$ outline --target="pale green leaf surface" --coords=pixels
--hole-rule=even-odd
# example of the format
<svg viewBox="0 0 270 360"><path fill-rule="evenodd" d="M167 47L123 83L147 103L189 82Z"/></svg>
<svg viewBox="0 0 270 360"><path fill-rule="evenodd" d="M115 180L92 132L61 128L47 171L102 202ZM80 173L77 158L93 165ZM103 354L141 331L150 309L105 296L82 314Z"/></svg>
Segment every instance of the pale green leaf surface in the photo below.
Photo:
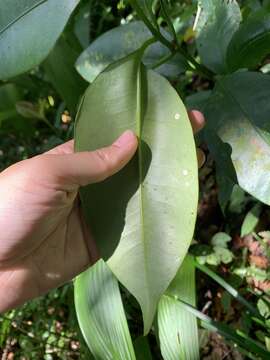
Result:
<svg viewBox="0 0 270 360"><path fill-rule="evenodd" d="M199 353L199 342L197 320L195 316L179 306L179 299L180 299L193 306L195 306L196 299L195 298L196 291L195 286L195 268L193 260L191 257L187 256L181 266L177 274L166 293L161 299L158 308L158 319L160 346L164 360L195 360L200 358Z"/></svg>
<svg viewBox="0 0 270 360"><path fill-rule="evenodd" d="M98 262L76 278L75 283L75 306L80 328L92 354L94 355L95 359L102 360L135 360L135 356L120 293L117 281L109 268L103 260L99 260Z"/></svg>
<svg viewBox="0 0 270 360"><path fill-rule="evenodd" d="M236 0L227 1L219 0L200 0L198 3L198 9L195 24L195 28L197 35L197 47L202 63L208 67L213 71L220 74L227 72L226 55L228 45L234 33L238 29L241 19L241 13L240 8Z"/></svg>
<svg viewBox="0 0 270 360"><path fill-rule="evenodd" d="M53 47L64 28L72 12L80 0L1 0L0 23L0 79L6 79L13 77L29 70L38 65L48 54Z"/></svg>
<svg viewBox="0 0 270 360"><path fill-rule="evenodd" d="M87 90L77 118L75 130L75 151L91 150L111 144L124 130L130 129L136 132L140 140L138 153L128 165L120 172L104 182L81 189L81 195L84 212L103 257L109 260L108 264L117 277L137 299L142 308L146 333L150 329L158 301L175 275L186 253L192 238L195 223L198 191L196 151L191 126L185 109L179 97L168 81L153 71L147 71L140 63L136 54L124 60L121 65L101 74Z"/></svg>
<svg viewBox="0 0 270 360"><path fill-rule="evenodd" d="M270 127L269 117L270 109L270 77L264 74L249 72L239 72L220 79L216 86L214 92L205 109L205 113L207 120L207 128L219 136L224 143L228 143L232 150L231 157L239 185L246 191L266 204L270 204L270 139L269 135ZM214 159L219 163L219 156Z"/></svg>
<svg viewBox="0 0 270 360"><path fill-rule="evenodd" d="M256 227L259 222L259 218L261 211L261 205L259 204L255 204L252 208L246 215L244 219L243 223L241 227L241 237L242 237L249 234L254 231Z"/></svg>
<svg viewBox="0 0 270 360"><path fill-rule="evenodd" d="M90 44L90 46L81 54L76 63L76 67L81 76L89 82L91 82L109 65L116 61L121 59L137 50L148 40L152 38L152 34L142 22L138 21L135 21L128 24L117 27L103 34ZM187 66L183 57L177 54L165 64L155 69L158 72L168 77L174 77L185 71ZM143 61L146 66L150 66L156 63L162 58L170 54L170 51L163 45L159 43L153 43L145 52Z"/></svg>

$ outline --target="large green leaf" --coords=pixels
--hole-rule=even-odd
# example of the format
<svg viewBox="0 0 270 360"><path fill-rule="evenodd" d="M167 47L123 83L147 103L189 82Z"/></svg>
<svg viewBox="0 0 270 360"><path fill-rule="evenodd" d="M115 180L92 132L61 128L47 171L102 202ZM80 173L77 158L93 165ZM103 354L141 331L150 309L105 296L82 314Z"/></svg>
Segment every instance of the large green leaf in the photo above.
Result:
<svg viewBox="0 0 270 360"><path fill-rule="evenodd" d="M92 82L97 76L101 72L109 65L114 62L125 57L141 47L144 43L152 37L151 33L143 23L138 21L117 27L103 34L94 41L81 55L77 61L76 66L78 71L87 81ZM174 77L185 71L187 66L186 62L182 56L177 54L165 64L162 65L156 68L156 71L168 77ZM143 60L146 66L150 66L156 63L162 58L169 55L170 51L163 45L159 43L153 43L146 51Z"/></svg>
<svg viewBox="0 0 270 360"><path fill-rule="evenodd" d="M270 12L264 9L263 9L251 14L234 35L229 45L227 55L227 61L229 69L232 72L240 68L253 68L257 66L270 52Z"/></svg>
<svg viewBox="0 0 270 360"><path fill-rule="evenodd" d="M29 70L39 64L48 54L63 30L72 12L80 0L1 0L0 23L0 79L7 79Z"/></svg>
<svg viewBox="0 0 270 360"><path fill-rule="evenodd" d="M86 88L86 82L80 77L75 68L75 64L78 54L77 50L70 38L69 34L65 34L65 36L61 36L57 42L55 46L43 64L48 78L62 98L65 102L68 108L71 112L75 113L80 96L81 96Z"/></svg>
<svg viewBox="0 0 270 360"><path fill-rule="evenodd" d="M239 184L246 191L266 204L270 204L270 139L269 135L270 127L269 117L270 109L270 77L259 73L247 72L239 72L220 79L205 109L206 118L208 119L207 124L206 137L210 145L215 146L209 137L208 129L218 135L224 143L228 143L232 149L231 157L236 173ZM218 156L218 149L216 149L215 160L219 163L221 160L220 166L224 166L223 156ZM231 177L230 173L227 168L227 174Z"/></svg>
<svg viewBox="0 0 270 360"><path fill-rule="evenodd" d="M5 84L0 86L0 123L5 120L14 116L18 115L16 110L16 106L15 106L17 101L21 100L21 94L17 87L13 84Z"/></svg>
<svg viewBox="0 0 270 360"><path fill-rule="evenodd" d="M90 350L96 359L101 360L135 360L135 356L120 293L117 280L112 273L109 268L103 260L99 260L97 263L76 278L75 283L75 306L78 319L81 330Z"/></svg>
<svg viewBox="0 0 270 360"><path fill-rule="evenodd" d="M85 187L80 191L85 215L103 256L109 259L109 265L117 277L137 299L142 308L146 333L150 328L158 301L175 275L186 253L192 238L196 214L198 185L197 180L197 162L194 141L190 124L185 108L178 95L166 79L152 71L147 71L140 61L141 55L136 53L123 60L122 64L100 75L87 90L76 121L75 138L75 151L92 150L110 144L127 128L136 132L139 139L139 149L137 154L124 170L102 183Z"/></svg>
<svg viewBox="0 0 270 360"><path fill-rule="evenodd" d="M165 294L161 299L158 308L158 319L160 346L164 360L195 360L200 358L199 353L199 344L197 320L195 316L179 306L179 299L195 307L196 298L195 277L195 267L192 257L187 256L181 266L176 276Z"/></svg>
<svg viewBox="0 0 270 360"><path fill-rule="evenodd" d="M198 51L202 61L202 63L217 73L224 73L227 71L226 58L227 47L234 33L238 29L241 19L241 15L240 8L236 0L225 1L223 0L200 0L198 3L198 8L197 15L194 27L197 33L197 43Z"/></svg>

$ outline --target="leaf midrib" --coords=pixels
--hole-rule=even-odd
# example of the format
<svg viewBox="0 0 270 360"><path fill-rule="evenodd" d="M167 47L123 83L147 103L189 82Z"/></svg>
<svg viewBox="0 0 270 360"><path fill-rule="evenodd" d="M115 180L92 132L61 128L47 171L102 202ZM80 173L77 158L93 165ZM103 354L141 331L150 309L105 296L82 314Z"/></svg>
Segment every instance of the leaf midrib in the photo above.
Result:
<svg viewBox="0 0 270 360"><path fill-rule="evenodd" d="M142 184L143 178L142 171L143 173L142 164L142 143L141 139L142 135L142 119L143 113L142 115L143 109L142 110L143 95L141 90L142 88L142 64L139 58L137 74L136 91L137 98L136 99L136 131L138 135L138 157L139 179L139 194L141 226L141 236L142 244L143 248L144 268L145 269L144 274L148 298L148 302L147 307L149 307L149 285L150 283L148 278L146 253L147 251L145 241L144 222L143 207L144 207L143 203Z"/></svg>
<svg viewBox="0 0 270 360"><path fill-rule="evenodd" d="M26 15L36 8L43 4L44 3L48 1L49 0L40 0L40 1L33 5L29 8L27 9L14 19L9 23L1 30L0 31L0 36L13 25Z"/></svg>

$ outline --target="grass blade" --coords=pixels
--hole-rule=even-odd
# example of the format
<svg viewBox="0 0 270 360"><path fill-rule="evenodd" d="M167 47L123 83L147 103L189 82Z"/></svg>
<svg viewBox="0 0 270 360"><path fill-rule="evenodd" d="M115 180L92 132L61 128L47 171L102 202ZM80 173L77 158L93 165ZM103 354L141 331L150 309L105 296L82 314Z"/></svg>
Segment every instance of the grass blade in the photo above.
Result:
<svg viewBox="0 0 270 360"><path fill-rule="evenodd" d="M270 358L270 352L268 352L266 348L246 335L242 331L233 329L227 325L213 320L212 319L189 304L179 299L178 298L179 312L181 307L185 309L197 317L201 320L201 325L206 329L214 332L218 332L221 335L226 339L230 341L247 351L247 354L251 359L255 358L253 356L254 353L260 356L261 359L266 360Z"/></svg>
<svg viewBox="0 0 270 360"><path fill-rule="evenodd" d="M90 350L96 359L105 360L136 360L135 356L119 289L117 280L103 260L99 260L96 264L80 275L75 281L75 304L78 321L84 337Z"/></svg>
<svg viewBox="0 0 270 360"><path fill-rule="evenodd" d="M197 322L196 316L185 309L180 307L177 299L179 298L190 304L195 306L195 268L192 258L188 256L185 259L181 267L166 293L171 296L163 296L159 304L158 311L158 319L160 346L163 357L166 360L177 360L181 359L186 360L195 360L200 358L199 353L199 344Z"/></svg>
<svg viewBox="0 0 270 360"><path fill-rule="evenodd" d="M245 299L243 297L240 293L222 278L209 268L207 266L199 264L198 262L194 260L195 266L198 269L207 275L215 281L221 286L233 297L237 300L244 306L247 308L250 313L257 317L261 318L261 317L257 309L254 307Z"/></svg>

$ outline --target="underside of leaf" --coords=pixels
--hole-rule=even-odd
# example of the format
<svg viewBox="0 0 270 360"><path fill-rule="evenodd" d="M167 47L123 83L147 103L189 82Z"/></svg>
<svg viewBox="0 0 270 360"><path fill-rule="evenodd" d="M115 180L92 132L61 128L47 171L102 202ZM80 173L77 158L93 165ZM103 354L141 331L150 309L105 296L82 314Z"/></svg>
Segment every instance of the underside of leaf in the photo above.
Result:
<svg viewBox="0 0 270 360"><path fill-rule="evenodd" d="M77 119L75 135L77 151L94 149L108 145L127 128L135 131L139 139L139 148L137 154L124 170L102 183L88 186L80 191L85 215L102 254L108 261L110 267L116 276L136 298L141 306L144 318L145 332L149 332L159 299L176 273L186 253L192 238L196 214L197 200L197 163L193 135L186 111L179 97L168 81L152 71L148 71L140 62L140 56L136 53L117 66L100 75L87 91Z"/></svg>

